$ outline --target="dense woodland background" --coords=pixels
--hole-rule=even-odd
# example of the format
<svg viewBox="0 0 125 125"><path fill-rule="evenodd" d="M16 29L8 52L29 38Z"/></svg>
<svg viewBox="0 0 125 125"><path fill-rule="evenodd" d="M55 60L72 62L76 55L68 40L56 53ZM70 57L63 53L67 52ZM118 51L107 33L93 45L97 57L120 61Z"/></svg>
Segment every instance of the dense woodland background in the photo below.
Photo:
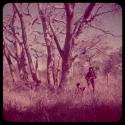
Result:
<svg viewBox="0 0 125 125"><path fill-rule="evenodd" d="M76 122L85 121L89 122L92 121L116 121L121 118L122 96L122 9L118 4L112 3L7 3L3 9L3 67L4 65L3 76L4 80L3 87L3 105L4 109L3 114L5 120L10 121L49 121L47 122L55 121L78 121ZM88 89L85 76L90 66L94 67L97 78L95 81L95 92L92 91L92 85ZM84 91L82 91L76 87L76 83L80 82L80 87L86 87Z"/></svg>

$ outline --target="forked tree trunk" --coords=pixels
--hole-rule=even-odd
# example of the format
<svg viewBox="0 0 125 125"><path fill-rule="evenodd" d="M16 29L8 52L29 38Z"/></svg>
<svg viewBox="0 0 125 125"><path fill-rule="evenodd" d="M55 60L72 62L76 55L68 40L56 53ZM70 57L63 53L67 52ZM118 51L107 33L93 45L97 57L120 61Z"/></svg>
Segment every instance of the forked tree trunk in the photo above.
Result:
<svg viewBox="0 0 125 125"><path fill-rule="evenodd" d="M64 85L66 85L69 81L70 70L72 65L72 50L73 40L74 40L72 35L73 31L72 29L73 21L73 13L74 15L73 9L71 4L67 4L66 2L65 6L66 16L67 23L66 24L66 35L65 42L63 50L62 61L62 67L61 78L60 87L64 87Z"/></svg>
<svg viewBox="0 0 125 125"><path fill-rule="evenodd" d="M65 6L66 16L66 35L64 47L63 51L62 62L62 67L61 82L60 84L67 84L67 83L69 80L69 75L73 60L72 59L72 54L73 44L81 32L82 31L83 23L86 22L86 21L89 17L93 8L95 5L95 3L90 3L86 10L85 11L82 18L81 17L82 21L77 24L74 29L73 29L72 25L73 27L73 22L74 8L75 4L73 3L74 4L69 3L65 3L64 6ZM59 86L64 86L62 85L61 85Z"/></svg>
<svg viewBox="0 0 125 125"><path fill-rule="evenodd" d="M91 14L91 12L93 9L95 5L95 3L90 3L87 8L83 14L83 15L78 23L76 24L74 30L73 27L73 19L75 3L64 3L65 10L66 14L66 35L65 40L64 47L62 50L61 48L58 40L53 27L50 21L51 20L45 20L42 22L49 22L49 25L53 34L55 43L57 47L59 53L62 58L62 65L61 78L60 85L58 86L63 87L64 84L68 84L67 83L69 80L70 68L71 70L72 63L74 59L73 60L74 56L72 59L72 51L74 44L75 39L77 39L77 38L81 32L82 31L83 23L85 23L87 19L88 19ZM45 17L44 16L41 10L41 18ZM39 10L39 5L38 8Z"/></svg>

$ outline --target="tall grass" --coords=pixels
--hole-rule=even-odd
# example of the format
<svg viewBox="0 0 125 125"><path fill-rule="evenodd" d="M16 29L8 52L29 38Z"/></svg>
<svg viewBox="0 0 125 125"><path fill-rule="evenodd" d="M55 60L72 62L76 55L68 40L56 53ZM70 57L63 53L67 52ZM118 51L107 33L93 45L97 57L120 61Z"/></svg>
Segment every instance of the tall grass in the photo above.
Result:
<svg viewBox="0 0 125 125"><path fill-rule="evenodd" d="M53 91L47 88L46 83L41 83L41 85L37 90L26 87L23 81L19 81L16 85L13 84L9 77L5 78L4 77L3 94L3 104L4 112L3 110L4 119L8 121L30 121L28 122L37 121L41 121L41 122L45 121L49 122L54 121L79 121L77 122L83 121L87 122L92 121L116 121L120 119L122 103L122 89L121 76L118 76L116 79L112 76L109 77L109 83L107 86L106 82L105 77L101 76L100 75L96 81L96 89L94 95L93 93L91 85L89 88L86 86L86 82L83 78L81 79L77 79L77 77L72 80L71 84L67 85L67 86L64 92ZM75 85L78 81L81 83L81 86L85 86L86 88L84 92L82 92L78 91Z"/></svg>

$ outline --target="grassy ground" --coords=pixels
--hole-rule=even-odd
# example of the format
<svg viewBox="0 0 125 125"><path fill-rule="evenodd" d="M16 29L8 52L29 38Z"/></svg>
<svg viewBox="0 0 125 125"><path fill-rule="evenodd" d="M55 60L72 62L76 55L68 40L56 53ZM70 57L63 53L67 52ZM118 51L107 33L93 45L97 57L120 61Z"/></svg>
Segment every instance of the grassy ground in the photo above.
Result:
<svg viewBox="0 0 125 125"><path fill-rule="evenodd" d="M44 108L46 107L41 108L38 110L33 111L32 112L33 108L30 108L25 111L20 111L15 108L11 108L7 110L4 110L4 116L5 120L10 121L26 121L30 122L34 121L38 122L42 121L43 122L47 121L50 122L68 122L66 121L73 122L83 122L81 121L89 122L104 121L102 122L111 121L116 121L120 119L120 116L121 110L120 106L115 107L115 106L102 105L98 106L95 107L96 112L94 112L92 107L90 106L83 106L78 108L77 106L73 106L72 108L69 108L69 102L66 104L60 104L62 103L57 104L54 106L50 108Z"/></svg>
<svg viewBox="0 0 125 125"><path fill-rule="evenodd" d="M3 105L4 109L3 114L5 120L10 121L27 121L34 122L32 121L42 122L46 121L51 122L51 121L55 122L60 121L78 122L82 121L86 122L101 121L115 121L119 120L121 116L122 98L122 85L120 75L118 78L114 79L114 77L110 77L109 81L110 81L107 85L105 78L100 76L96 81L96 90L94 94L93 94L91 86L90 87L85 89L83 93L77 90L75 83L78 81L80 81L82 85L80 86L84 86L87 87L85 81L83 80L79 80L77 79L69 85L68 85L66 90L60 93L57 92L59 91L49 91L43 82L40 87L36 90L30 88L25 86L23 82L19 81L17 85L13 85L9 78L9 77L4 80L3 93Z"/></svg>

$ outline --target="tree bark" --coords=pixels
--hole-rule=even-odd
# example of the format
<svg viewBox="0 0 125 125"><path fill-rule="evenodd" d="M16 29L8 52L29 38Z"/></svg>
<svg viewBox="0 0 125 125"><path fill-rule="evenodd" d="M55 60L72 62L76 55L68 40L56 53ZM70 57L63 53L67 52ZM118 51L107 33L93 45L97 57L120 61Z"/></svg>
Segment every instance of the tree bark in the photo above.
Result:
<svg viewBox="0 0 125 125"><path fill-rule="evenodd" d="M12 16L11 24L11 28L13 35L13 39L14 37L13 42L16 52L16 58L19 74L20 78L23 80L27 81L28 79L28 74L26 68L26 64L27 66L26 62L26 58L24 49L22 44L20 44L20 41L18 41L15 31L14 26L15 19L16 17L16 12L14 8L13 18Z"/></svg>
<svg viewBox="0 0 125 125"><path fill-rule="evenodd" d="M11 58L8 52L6 43L4 43L4 49L3 47L4 51L4 54L6 58L7 62L9 66L10 72L12 79L12 80L15 85L16 79L16 77L14 71L14 66L13 66Z"/></svg>
<svg viewBox="0 0 125 125"><path fill-rule="evenodd" d="M48 46L47 49L48 56L47 59L47 78L48 84L49 86L53 84L54 84L54 80L53 77L54 79L53 74L54 76L52 69L53 71L53 62L51 52L51 46Z"/></svg>
<svg viewBox="0 0 125 125"><path fill-rule="evenodd" d="M42 24L43 28L44 38L46 43L47 49L47 78L48 86L52 86L50 85L54 84L54 78L55 80L54 72L53 69L54 71L53 67L54 69L53 64L54 62L52 54L52 39L50 35L49 27L47 26L47 22L45 14L43 13L39 6L39 3L38 6L38 10Z"/></svg>
<svg viewBox="0 0 125 125"><path fill-rule="evenodd" d="M108 83L109 73L107 73L107 85Z"/></svg>
<svg viewBox="0 0 125 125"><path fill-rule="evenodd" d="M27 36L24 24L23 16L19 11L15 4L13 4L13 6L18 15L18 16L20 20L22 32L22 36L24 48L27 56L30 69L30 70L32 77L33 81L38 84L41 82L38 77L36 72L35 71L35 70L32 59L30 53L27 43Z"/></svg>
<svg viewBox="0 0 125 125"><path fill-rule="evenodd" d="M73 17L73 13L74 15L73 9L71 5L72 4L65 3L66 18L67 22L66 27L66 35L64 47L63 51L62 62L62 66L61 79L60 86L58 87L63 87L65 85L69 82L69 77L70 69L72 65L72 48L73 42L72 33Z"/></svg>
<svg viewBox="0 0 125 125"><path fill-rule="evenodd" d="M59 53L62 58L62 65L61 74L61 78L59 86L61 88L65 85L66 85L69 80L69 76L70 70L72 63L72 50L73 40L74 40L72 36L72 30L73 20L73 16L74 12L73 11L74 7L74 3L73 5L68 3L65 3L66 19L66 34L65 41L64 45L63 50L61 48L59 44L59 42L55 34L54 28L53 27L51 23L49 23L51 30L53 34L56 45Z"/></svg>
<svg viewBox="0 0 125 125"><path fill-rule="evenodd" d="M55 80L55 84L58 86L59 86L60 80L60 57L59 57L56 69L55 77L56 76Z"/></svg>
<svg viewBox="0 0 125 125"><path fill-rule="evenodd" d="M85 11L85 12L81 18L82 21L78 21L80 22L78 23L77 24L73 30L73 24L74 8L75 4L69 3L64 3L65 10L66 14L66 34L65 41L63 49L62 50L59 44L59 42L56 35L55 34L54 29L51 24L48 20L50 28L53 34L55 43L57 47L59 53L62 58L62 65L61 76L60 85L58 86L63 87L64 84L67 84L68 80L69 82L69 77L70 69L72 65L73 60L72 58L72 54L73 44L74 42L81 32L83 25L83 23L87 21L87 20L90 16L93 9L95 5L95 3L90 3Z"/></svg>
<svg viewBox="0 0 125 125"><path fill-rule="evenodd" d="M85 12L82 18L82 21L77 24L73 31L72 29L74 12L74 5L73 7L71 3L65 3L64 6L65 6L66 16L66 35L64 47L63 51L62 64L61 82L60 87L64 86L65 83L66 85L69 81L69 77L70 69L71 69L73 60L72 59L72 54L73 44L74 42L81 32L82 26L83 28L83 23L86 22L86 21L89 17L95 5L95 3L90 3L86 10L85 11Z"/></svg>
<svg viewBox="0 0 125 125"><path fill-rule="evenodd" d="M62 62L62 66L61 79L59 87L61 88L68 84L69 83L70 71L72 64L70 57L66 58L68 59L64 58L63 58Z"/></svg>

